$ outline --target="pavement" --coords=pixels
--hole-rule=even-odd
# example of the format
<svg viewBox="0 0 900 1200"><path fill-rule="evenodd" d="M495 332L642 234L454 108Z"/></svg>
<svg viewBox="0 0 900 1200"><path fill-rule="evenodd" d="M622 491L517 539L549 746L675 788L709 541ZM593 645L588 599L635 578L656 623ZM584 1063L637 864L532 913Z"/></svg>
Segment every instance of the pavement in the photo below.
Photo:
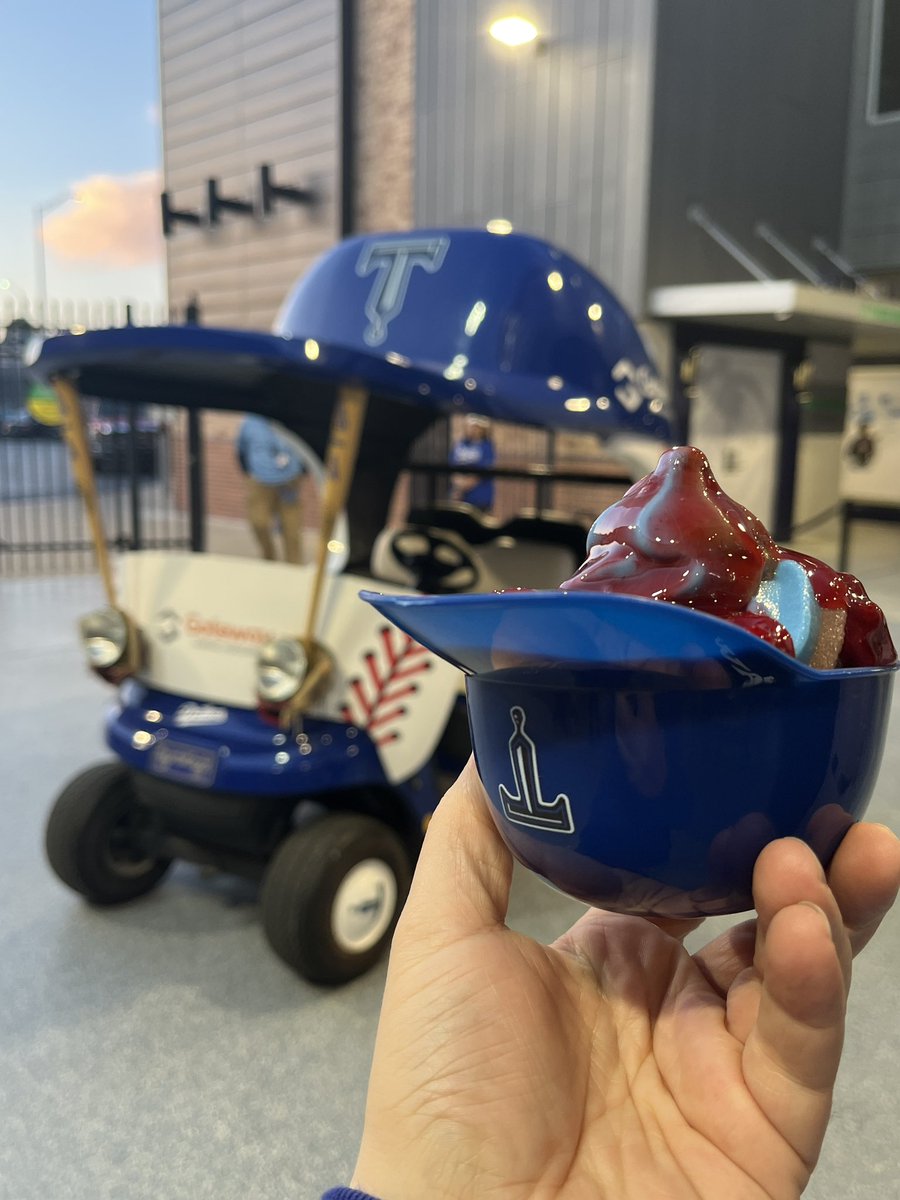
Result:
<svg viewBox="0 0 900 1200"><path fill-rule="evenodd" d="M297 978L270 951L261 933L254 888L244 882L180 865L155 893L123 909L92 910L54 879L42 856L42 830L52 799L69 777L106 756L100 729L111 692L85 670L75 633L75 618L102 600L96 578L68 576L0 579L0 763L3 786L0 821L0 1200L291 1200L316 1197L327 1187L349 1180L361 1128L366 1081L384 979L384 964L344 988L324 991ZM806 1194L812 1200L894 1200L900 1195L900 1026L896 1014L900 967L900 912L895 912L858 962L834 1113L818 1171ZM900 531L860 525L850 563L900 631ZM516 874L510 920L514 927L546 941L560 934L582 909L523 872ZM885 760L868 815L900 829L898 704L896 698ZM836 533L826 528L802 547L833 559ZM695 946L732 920L720 917L691 938Z"/></svg>

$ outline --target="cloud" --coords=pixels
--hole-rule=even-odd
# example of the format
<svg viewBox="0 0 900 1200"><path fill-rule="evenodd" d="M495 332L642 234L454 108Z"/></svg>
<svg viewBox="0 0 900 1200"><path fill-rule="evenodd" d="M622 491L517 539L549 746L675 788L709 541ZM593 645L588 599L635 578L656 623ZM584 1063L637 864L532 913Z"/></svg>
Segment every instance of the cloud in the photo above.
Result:
<svg viewBox="0 0 900 1200"><path fill-rule="evenodd" d="M73 201L67 208L46 217L44 223L44 243L61 259L76 263L110 267L132 267L156 263L161 260L163 243L159 202L161 182L158 171L147 171L125 176L97 175L75 184L72 189Z"/></svg>

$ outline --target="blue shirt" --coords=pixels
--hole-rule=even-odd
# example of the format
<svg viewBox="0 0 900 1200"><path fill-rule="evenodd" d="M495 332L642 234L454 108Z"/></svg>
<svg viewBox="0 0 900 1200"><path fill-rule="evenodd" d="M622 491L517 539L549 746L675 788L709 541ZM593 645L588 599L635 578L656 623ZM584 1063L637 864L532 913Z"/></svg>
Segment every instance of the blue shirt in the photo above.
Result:
<svg viewBox="0 0 900 1200"><path fill-rule="evenodd" d="M244 418L239 431L237 445L238 456L245 471L260 483L270 486L280 486L295 480L303 472L303 465L295 450L277 433L270 423L261 416L250 414Z"/></svg>
<svg viewBox="0 0 900 1200"><path fill-rule="evenodd" d="M495 461L495 452L493 442L489 439L468 440L464 437L452 447L449 463L462 469L466 467L491 467ZM494 482L490 479L481 479L462 496L462 500L483 509L487 509L492 506L494 498Z"/></svg>

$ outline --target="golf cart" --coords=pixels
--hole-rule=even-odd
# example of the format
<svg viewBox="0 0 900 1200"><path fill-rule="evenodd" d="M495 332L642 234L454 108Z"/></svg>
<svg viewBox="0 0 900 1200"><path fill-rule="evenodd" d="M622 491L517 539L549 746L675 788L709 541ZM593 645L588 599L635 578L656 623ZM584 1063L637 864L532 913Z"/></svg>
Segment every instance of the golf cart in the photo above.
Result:
<svg viewBox="0 0 900 1200"><path fill-rule="evenodd" d="M519 516L501 524L456 504L420 509L400 528L386 527L392 492L417 437L450 412L470 412L545 428L596 432L653 461L668 432L661 385L632 324L610 292L584 267L541 241L518 235L439 230L353 238L327 253L289 295L273 335L193 326L111 330L48 339L34 368L57 389L108 603L80 624L89 664L119 691L105 731L115 760L86 769L62 789L48 820L45 849L58 877L94 904L126 902L154 888L177 858L260 879L262 921L273 949L312 982L338 983L360 974L381 955L403 903L425 826L448 778L470 752L460 673L390 625L357 596L364 587L391 593L552 586L574 571L583 556L583 529L561 517ZM145 551L126 552L114 574L101 522L80 396L260 414L299 439L320 475L322 520L315 562L300 566L201 553Z"/></svg>

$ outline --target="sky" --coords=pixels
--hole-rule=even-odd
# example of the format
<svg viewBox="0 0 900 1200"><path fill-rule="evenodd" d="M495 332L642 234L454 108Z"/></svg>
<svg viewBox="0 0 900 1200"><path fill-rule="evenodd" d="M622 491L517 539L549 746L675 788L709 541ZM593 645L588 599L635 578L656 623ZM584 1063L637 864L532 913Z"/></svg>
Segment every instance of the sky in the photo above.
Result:
<svg viewBox="0 0 900 1200"><path fill-rule="evenodd" d="M47 295L58 300L128 300L136 304L159 304L165 298L164 254L158 216L161 166L156 0L0 0L0 297L41 296L37 210L43 207Z"/></svg>

